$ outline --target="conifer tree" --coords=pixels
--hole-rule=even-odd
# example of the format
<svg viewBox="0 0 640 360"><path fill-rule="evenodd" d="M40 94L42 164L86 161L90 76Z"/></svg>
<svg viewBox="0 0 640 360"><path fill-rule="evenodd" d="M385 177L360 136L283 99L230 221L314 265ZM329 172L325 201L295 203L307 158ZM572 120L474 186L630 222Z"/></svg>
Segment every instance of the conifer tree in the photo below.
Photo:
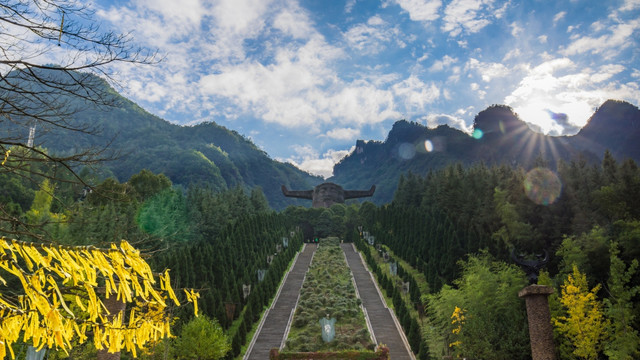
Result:
<svg viewBox="0 0 640 360"><path fill-rule="evenodd" d="M422 342L422 338L420 332L420 326L414 318L411 317L409 330L408 335L408 340L410 345L412 349L415 354L419 354Z"/></svg>
<svg viewBox="0 0 640 360"><path fill-rule="evenodd" d="M195 317L181 329L181 335L174 341L174 347L177 359L190 359L215 360L223 358L231 348L227 337L216 320L212 320L204 316Z"/></svg>
<svg viewBox="0 0 640 360"><path fill-rule="evenodd" d="M604 299L605 313L611 322L609 335L610 339L605 346L605 353L610 359L617 360L623 360L632 359L640 357L640 337L637 330L634 329L632 325L635 320L632 298L640 291L640 286L630 284L632 278L638 270L638 260L634 259L628 268L618 256L619 252L617 243L613 242L610 247L610 277L608 283L609 298Z"/></svg>

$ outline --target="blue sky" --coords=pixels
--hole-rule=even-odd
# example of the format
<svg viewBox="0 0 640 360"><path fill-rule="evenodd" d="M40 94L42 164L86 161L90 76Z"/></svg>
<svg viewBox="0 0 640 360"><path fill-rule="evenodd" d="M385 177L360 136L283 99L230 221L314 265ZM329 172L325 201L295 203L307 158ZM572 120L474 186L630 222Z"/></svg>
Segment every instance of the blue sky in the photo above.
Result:
<svg viewBox="0 0 640 360"><path fill-rule="evenodd" d="M117 65L118 91L154 114L179 125L213 121L245 135L275 159L291 162L312 173L330 176L333 164L350 152L357 139L384 140L393 123L402 118L433 127L445 123L468 132L477 113L492 104L510 104L523 119L547 134L575 134L597 107L610 97L640 105L640 0L575 1L409 0L180 0L97 0L94 6L102 27L130 33L139 45L158 49L166 59L156 66ZM552 112L568 115L552 117Z"/></svg>

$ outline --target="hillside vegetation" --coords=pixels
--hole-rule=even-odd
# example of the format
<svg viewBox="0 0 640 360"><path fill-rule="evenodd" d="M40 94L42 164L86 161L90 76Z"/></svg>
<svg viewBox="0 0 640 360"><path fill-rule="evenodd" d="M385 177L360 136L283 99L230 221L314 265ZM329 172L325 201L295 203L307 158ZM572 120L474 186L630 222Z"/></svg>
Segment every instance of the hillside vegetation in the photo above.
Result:
<svg viewBox="0 0 640 360"><path fill-rule="evenodd" d="M65 119L66 127L53 126L44 122L37 122L34 145L52 153L61 154L81 152L85 150L102 151L100 158L110 159L95 165L92 170L102 179L112 176L121 182L128 180L131 176L145 169L157 174L163 173L175 184L186 188L190 185L204 185L215 191L222 191L240 186L247 191L260 186L272 208L281 209L289 205L304 202L282 196L280 188L283 184L290 188L299 189L311 188L320 182L321 178L309 174L289 164L276 161L241 134L212 122L205 122L191 126L181 126L170 123L147 112L129 100L119 95L102 80L97 77L94 81L101 84L112 98L110 102L113 106L99 106L93 103L85 103L80 99L61 95L59 101L69 103L69 107L77 109ZM31 122L1 122L12 138L21 139L26 143ZM67 131L68 127L86 130L84 131Z"/></svg>

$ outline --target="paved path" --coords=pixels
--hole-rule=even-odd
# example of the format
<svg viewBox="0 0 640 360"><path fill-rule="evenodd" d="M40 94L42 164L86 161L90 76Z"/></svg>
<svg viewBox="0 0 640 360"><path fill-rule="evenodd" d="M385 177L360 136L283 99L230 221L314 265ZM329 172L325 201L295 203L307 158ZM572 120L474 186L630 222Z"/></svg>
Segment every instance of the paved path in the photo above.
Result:
<svg viewBox="0 0 640 360"><path fill-rule="evenodd" d="M269 359L269 353L271 348L279 348L282 342L291 312L295 306L302 284L304 278L310 264L313 254L318 246L314 244L306 244L304 251L300 253L285 282L282 286L281 291L267 315L262 328L255 336L257 337L252 348L249 353L245 355L244 359L249 359L264 360Z"/></svg>
<svg viewBox="0 0 640 360"><path fill-rule="evenodd" d="M359 254L355 250L352 244L340 244L347 258L348 264L353 274L363 305L367 311L374 334L377 342L387 345L390 351L390 358L396 360L411 360L415 359L400 335L401 331L394 321L390 310L382 300L370 273L365 267Z"/></svg>

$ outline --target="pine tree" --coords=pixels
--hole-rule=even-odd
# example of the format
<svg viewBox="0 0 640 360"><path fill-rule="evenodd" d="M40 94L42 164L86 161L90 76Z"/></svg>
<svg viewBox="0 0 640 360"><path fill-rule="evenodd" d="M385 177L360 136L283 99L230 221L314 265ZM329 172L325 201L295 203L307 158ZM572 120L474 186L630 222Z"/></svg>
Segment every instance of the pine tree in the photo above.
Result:
<svg viewBox="0 0 640 360"><path fill-rule="evenodd" d="M604 299L605 308L605 312L611 323L609 336L610 340L605 347L605 353L610 359L619 360L635 359L640 357L640 337L632 325L635 320L632 298L640 291L640 286L629 286L630 281L637 271L638 267L638 260L634 259L628 268L618 256L619 252L617 244L615 242L610 245L610 277L608 283L609 298Z"/></svg>
<svg viewBox="0 0 640 360"><path fill-rule="evenodd" d="M420 343L420 349L417 357L418 359L419 360L427 360L430 358L429 349L427 344L423 339Z"/></svg>
<svg viewBox="0 0 640 360"><path fill-rule="evenodd" d="M414 318L411 318L410 322L410 326L408 336L408 340L411 347L414 353L419 354L420 350L422 339L420 332L420 326Z"/></svg>

